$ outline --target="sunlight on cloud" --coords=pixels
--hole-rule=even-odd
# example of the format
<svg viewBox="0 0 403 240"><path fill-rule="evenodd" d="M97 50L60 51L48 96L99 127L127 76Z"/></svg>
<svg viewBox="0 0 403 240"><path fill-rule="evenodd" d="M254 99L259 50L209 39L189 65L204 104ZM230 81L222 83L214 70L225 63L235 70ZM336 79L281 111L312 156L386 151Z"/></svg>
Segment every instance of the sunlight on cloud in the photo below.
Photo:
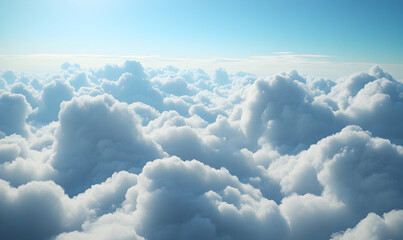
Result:
<svg viewBox="0 0 403 240"><path fill-rule="evenodd" d="M57 72L46 74L37 74L20 71L0 71L0 109L3 113L0 118L0 233L3 239L302 239L402 239L403 179L401 173L403 166L403 83L378 66L337 79L322 78L301 74L294 70L261 78L251 73L233 71L215 64L236 67L240 64L263 65L281 61L287 64L329 64L327 56L303 55L283 52L270 56L261 56L242 59L193 59L189 65L209 66L212 70L197 69L180 69L168 64L178 62L182 64L190 59L141 57L142 63L128 60L120 63L124 57L89 55L32 55L21 61L22 56L2 56L2 61L13 59L17 62L40 60L58 65ZM73 62L58 62L62 57ZM154 67L144 67L143 62Z"/></svg>

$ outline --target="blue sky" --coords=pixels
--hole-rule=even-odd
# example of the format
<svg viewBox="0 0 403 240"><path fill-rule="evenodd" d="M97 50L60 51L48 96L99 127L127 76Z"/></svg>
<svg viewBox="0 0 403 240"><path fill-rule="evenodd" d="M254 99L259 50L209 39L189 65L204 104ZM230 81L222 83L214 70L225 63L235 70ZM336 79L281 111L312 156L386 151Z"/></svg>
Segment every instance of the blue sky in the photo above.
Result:
<svg viewBox="0 0 403 240"><path fill-rule="evenodd" d="M384 63L403 63L403 57L403 2L397 0L335 1L301 0L265 1L234 1L223 0L215 1L209 0L201 1L179 0L168 1L156 0L114 0L31 0L2 0L0 4L1 40L1 54L65 53L72 54L116 54L159 55L171 57L240 57L270 55L274 52L292 52L300 54L316 54L333 56L342 61L368 61Z"/></svg>
<svg viewBox="0 0 403 240"><path fill-rule="evenodd" d="M216 58L248 58L252 56L272 56L284 52L300 55L320 55L326 57L326 62L337 63L359 63L378 64L400 77L403 71L399 71L403 62L403 2L399 0L334 1L314 0L284 0L280 1L270 0L263 1L213 0L194 1L188 0L62 0L0 0L0 55L53 54L85 54L123 56L157 56L173 58L201 59ZM13 60L3 58L0 62L4 69L17 65ZM366 70L368 66L362 64L360 68L349 68L346 72ZM304 66L295 66L291 63L283 68L272 68L280 70ZM338 68L329 65L326 71ZM253 66L244 70L253 70Z"/></svg>

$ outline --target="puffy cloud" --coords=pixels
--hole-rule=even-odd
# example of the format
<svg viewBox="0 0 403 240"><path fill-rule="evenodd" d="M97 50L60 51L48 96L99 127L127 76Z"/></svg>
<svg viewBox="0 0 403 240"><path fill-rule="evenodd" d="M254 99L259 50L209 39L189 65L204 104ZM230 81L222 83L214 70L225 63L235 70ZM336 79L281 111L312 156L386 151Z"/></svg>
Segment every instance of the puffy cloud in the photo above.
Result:
<svg viewBox="0 0 403 240"><path fill-rule="evenodd" d="M145 75L144 69L140 63L136 61L125 61L123 65L122 66L116 65L112 65L108 64L94 72L94 77L96 77L96 79L101 79L103 78L112 81L116 81L125 73L129 73L133 75L138 79L142 79L146 78L146 73Z"/></svg>
<svg viewBox="0 0 403 240"><path fill-rule="evenodd" d="M124 214L117 214L110 214L104 215L98 219L95 223L83 225L83 231L76 231L63 233L59 235L54 239L59 240L68 240L72 239L79 240L93 239L106 240L114 239L121 240L144 240L144 238L138 236L132 226L133 220L131 216Z"/></svg>
<svg viewBox="0 0 403 240"><path fill-rule="evenodd" d="M61 187L52 182L31 182L16 188L11 187L8 183L0 179L0 189L2 193L0 196L0 209L2 213L0 216L0 233L3 239L47 239L54 235L64 231L70 231L79 227L85 217L85 210L74 204L64 193Z"/></svg>
<svg viewBox="0 0 403 240"><path fill-rule="evenodd" d="M116 98L117 100L122 101L129 103L138 102L142 102L151 106L158 109L162 107L163 98L161 93L153 88L148 80L143 77L144 73L142 74L134 75L130 73L124 73L119 79L118 81L112 81L104 80L101 85L105 92L110 94Z"/></svg>
<svg viewBox="0 0 403 240"><path fill-rule="evenodd" d="M289 239L310 239L314 240L329 239L332 233L339 231L354 223L349 215L348 209L340 202L328 197L317 196L312 194L306 194L304 195L294 195L284 198L280 206L281 211L288 221L290 228L290 232Z"/></svg>
<svg viewBox="0 0 403 240"><path fill-rule="evenodd" d="M52 144L52 140L48 138L50 134L42 129L34 132L27 138L14 134L0 139L0 175L2 180L6 180L13 186L19 186L34 180L50 180L54 175L54 170L49 162L52 152L49 146ZM47 129L51 129L51 127L47 127Z"/></svg>
<svg viewBox="0 0 403 240"><path fill-rule="evenodd" d="M202 69L183 70L170 66L158 69L144 68L139 62L129 61L119 65L108 65L99 69L82 69L79 65L65 63L58 74L38 75L8 72L0 76L0 193L0 239L7 239L279 239L372 239L401 238L401 226L403 195L401 171L403 167L402 126L402 83L378 67L336 80L302 76L296 70L259 80L252 74L242 72L231 75L221 68L209 75Z"/></svg>
<svg viewBox="0 0 403 240"><path fill-rule="evenodd" d="M58 116L60 109L60 105L63 101L67 101L71 99L74 95L74 89L68 84L59 80L55 80L45 85L41 93L39 107L33 110L28 119L38 123L45 124L54 121L58 120Z"/></svg>
<svg viewBox="0 0 403 240"><path fill-rule="evenodd" d="M275 202L262 197L260 192L249 185L241 183L236 177L232 176L224 169L214 169L194 160L185 162L175 157L148 162L137 179L137 184L128 190L122 208L113 213L104 215L94 221L84 223L82 231L75 231L61 234L55 239L87 238L109 236L114 233L116 239L144 239L203 239L244 239L248 237L256 239L264 239L271 237L278 239L284 239L288 233L288 225Z"/></svg>
<svg viewBox="0 0 403 240"><path fill-rule="evenodd" d="M12 71L7 71L2 74L2 78L4 78L8 84L13 84L17 79L17 75Z"/></svg>
<svg viewBox="0 0 403 240"><path fill-rule="evenodd" d="M189 108L190 108L192 104L187 100L190 100L183 97L172 96L172 95L168 97L165 97L163 101L164 103L164 108L167 110L173 110L177 112L182 116L187 117L189 116ZM189 101L192 102L193 100Z"/></svg>
<svg viewBox="0 0 403 240"><path fill-rule="evenodd" d="M33 87L29 86L26 85L21 83L16 83L18 84L14 84L10 90L11 93L24 95L27 101L30 105L33 109L34 108L38 107L39 103L38 95L36 91Z"/></svg>
<svg viewBox="0 0 403 240"><path fill-rule="evenodd" d="M143 125L148 125L149 122L155 119L160 116L160 113L154 108L146 104L139 102L135 102L129 106L137 115L141 117L142 126Z"/></svg>
<svg viewBox="0 0 403 240"><path fill-rule="evenodd" d="M214 81L219 84L222 85L224 85L230 83L230 79L228 74L225 69L221 68L220 68L215 71Z"/></svg>
<svg viewBox="0 0 403 240"><path fill-rule="evenodd" d="M403 223L403 210L394 210L387 213L383 214L383 218L373 213L369 213L367 217L362 220L353 228L348 228L345 232L341 233L336 233L332 236L332 240L336 240L369 239L373 240L390 239L399 239L403 238L403 231L401 227Z"/></svg>
<svg viewBox="0 0 403 240"><path fill-rule="evenodd" d="M241 125L244 132L251 142L251 149L256 149L256 142L267 143L282 153L297 152L308 147L313 143L330 134L338 130L338 126L333 113L330 108L323 104L317 103L306 89L301 81L301 77L294 71L289 74L283 75L276 75L270 79L256 81L248 94L242 115Z"/></svg>
<svg viewBox="0 0 403 240"><path fill-rule="evenodd" d="M137 182L137 175L130 173L126 171L119 171L121 172L116 172L104 182L97 184L92 185L91 187L84 192L74 197L74 200L85 206L89 209L93 210L97 216L101 216L107 213L110 213L121 207L121 204L125 198L128 189L135 185Z"/></svg>
<svg viewBox="0 0 403 240"><path fill-rule="evenodd" d="M142 167L146 162L162 156L162 152L159 146L155 144L152 140L143 135L138 117L130 109L127 104L120 103L108 95L94 97L82 96L71 101L63 103L60 113L60 126L56 131L55 135L56 139L54 149L53 166L59 172L58 181L65 188L67 193L74 195L88 188L93 184L102 182L109 176L116 171L127 170L139 172Z"/></svg>
<svg viewBox="0 0 403 240"><path fill-rule="evenodd" d="M388 140L372 137L370 133L364 131L360 128L355 126L348 126L338 133L321 140L306 151L291 157L287 156L280 158L272 163L268 170L273 177L279 180L282 187L282 191L288 194L296 193L300 194L311 193L320 195L323 190L325 194L332 195L350 207L352 211L360 213L369 211L379 213L402 207L403 197L402 180L399 175L400 170L403 166L403 147L391 144Z"/></svg>
<svg viewBox="0 0 403 240"><path fill-rule="evenodd" d="M377 138L355 126L348 126L338 133L323 139L308 149L295 156L284 156L272 162L268 169L269 175L280 182L282 192L287 196L282 199L281 210L287 217L293 230L291 235L295 237L302 236L309 239L318 239L329 238L331 233L340 231L354 224L368 213L373 212L380 214L396 209L401 209L403 200L402 178L400 176L400 171L403 166L403 147L391 144L388 140ZM311 219L307 223L305 219Z"/></svg>
<svg viewBox="0 0 403 240"><path fill-rule="evenodd" d="M133 217L138 220L135 224L136 232L147 239L207 239L243 239L247 238L260 239L274 238L279 239L286 237L288 227L275 202L262 197L261 193L249 185L241 184L236 177L230 175L228 171L224 169L216 170L197 161L184 162L177 158L172 158L155 161L147 164L138 178L138 184L129 191L125 203L126 209L135 209Z"/></svg>
<svg viewBox="0 0 403 240"><path fill-rule="evenodd" d="M0 132L6 135L17 134L24 135L24 136L28 134L27 127L26 129L25 121L27 117L31 110L30 106L27 102L25 96L18 94L2 93L0 96L0 113L1 111L0 120Z"/></svg>
<svg viewBox="0 0 403 240"><path fill-rule="evenodd" d="M86 73L84 72L80 72L70 79L69 82L76 90L80 89L82 87L90 86L91 84L90 80L88 78Z"/></svg>
<svg viewBox="0 0 403 240"><path fill-rule="evenodd" d="M189 95L194 95L196 91L197 90L190 85L189 85L183 77L176 77L172 78L169 76L164 76L164 78L163 79L161 76L151 79L151 81L155 82L159 85L159 89L166 93L171 94L178 96Z"/></svg>
<svg viewBox="0 0 403 240"><path fill-rule="evenodd" d="M86 229L89 220L107 213L115 211L120 205L123 200L128 189L136 184L137 176L126 172L120 172L114 174L104 182L93 186L85 192L73 198L68 197L60 186L51 181L40 182L38 181L32 181L17 188L12 187L6 182L0 179L0 189L2 193L0 197L0 209L2 213L0 217L0 233L3 239L48 239L63 232L77 231L83 228ZM116 237L123 236L133 236L125 234L120 227L115 229L113 225L104 227L99 231L101 239L110 239L113 233ZM76 236L80 239L85 239L85 236ZM62 234L61 239L65 239ZM127 227L126 231L131 230ZM128 239L126 238L116 238L119 239Z"/></svg>
<svg viewBox="0 0 403 240"><path fill-rule="evenodd" d="M325 94L328 94L336 84L337 83L329 79L314 78L312 79L308 79L308 85L311 89L316 90L318 90Z"/></svg>
<svg viewBox="0 0 403 240"><path fill-rule="evenodd" d="M79 69L80 67L80 65L78 64L72 64L68 62L66 62L62 64L61 67L63 70L68 70L70 68L75 68Z"/></svg>
<svg viewBox="0 0 403 240"><path fill-rule="evenodd" d="M402 83L384 78L380 78L366 84L354 97L349 99L349 105L343 113L351 123L356 124L378 136L389 139L396 142L403 143L403 128L400 123L403 121L403 85Z"/></svg>
<svg viewBox="0 0 403 240"><path fill-rule="evenodd" d="M356 127L347 127L341 133L323 140L318 144L323 146L322 148L326 149L325 145L331 146L326 153L331 155L326 158L322 158L322 163L319 163L318 168L323 164L323 169L319 172L318 177L319 181L325 186L325 191L335 195L342 201L351 206L352 210L361 213L370 212L382 213L397 208L403 208L403 180L400 176L400 170L403 166L403 147L391 144L388 140L377 138L373 138L368 132L364 132L360 129Z"/></svg>

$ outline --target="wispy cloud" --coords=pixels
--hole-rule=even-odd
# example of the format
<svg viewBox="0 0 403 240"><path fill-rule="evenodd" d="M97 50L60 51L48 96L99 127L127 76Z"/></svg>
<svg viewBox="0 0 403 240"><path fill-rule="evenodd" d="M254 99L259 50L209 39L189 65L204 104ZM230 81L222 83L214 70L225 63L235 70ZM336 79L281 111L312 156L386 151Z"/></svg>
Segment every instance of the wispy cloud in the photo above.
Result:
<svg viewBox="0 0 403 240"><path fill-rule="evenodd" d="M276 52L271 55L265 56L253 56L242 58L214 57L212 58L192 58L170 57L155 55L144 56L132 55L113 55L91 54L39 54L17 55L0 55L0 71L12 70L36 72L55 72L59 70L61 64L67 61L77 63L86 68L94 68L99 67L107 63L116 64L120 64L127 60L136 60L141 61L146 67L163 67L169 65L181 68L203 68L212 74L216 68L223 67L230 72L242 71L251 72L263 77L269 75L279 72L288 71L292 69L297 69L303 73L308 74L335 79L348 74L351 72L364 71L374 65L379 65L395 75L399 79L403 79L403 64L377 64L369 62L345 62L335 61L336 56L309 54L298 54L290 52Z"/></svg>

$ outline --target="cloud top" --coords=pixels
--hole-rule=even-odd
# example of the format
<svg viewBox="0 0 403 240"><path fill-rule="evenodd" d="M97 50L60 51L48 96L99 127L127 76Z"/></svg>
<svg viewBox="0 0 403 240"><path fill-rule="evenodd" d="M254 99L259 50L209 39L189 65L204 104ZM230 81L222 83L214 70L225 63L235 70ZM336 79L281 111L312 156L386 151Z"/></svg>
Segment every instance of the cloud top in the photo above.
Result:
<svg viewBox="0 0 403 240"><path fill-rule="evenodd" d="M366 72L355 73L340 79L326 79L303 75L294 70L262 78L243 72L233 74L220 67L210 75L202 69L180 69L170 66L162 68L144 68L140 62L128 61L120 65L109 64L97 69L83 69L79 64L64 63L57 74L39 75L7 71L0 74L0 193L0 239L7 239L233 239L398 239L402 237L403 181L401 171L403 167L403 83L376 66Z"/></svg>

